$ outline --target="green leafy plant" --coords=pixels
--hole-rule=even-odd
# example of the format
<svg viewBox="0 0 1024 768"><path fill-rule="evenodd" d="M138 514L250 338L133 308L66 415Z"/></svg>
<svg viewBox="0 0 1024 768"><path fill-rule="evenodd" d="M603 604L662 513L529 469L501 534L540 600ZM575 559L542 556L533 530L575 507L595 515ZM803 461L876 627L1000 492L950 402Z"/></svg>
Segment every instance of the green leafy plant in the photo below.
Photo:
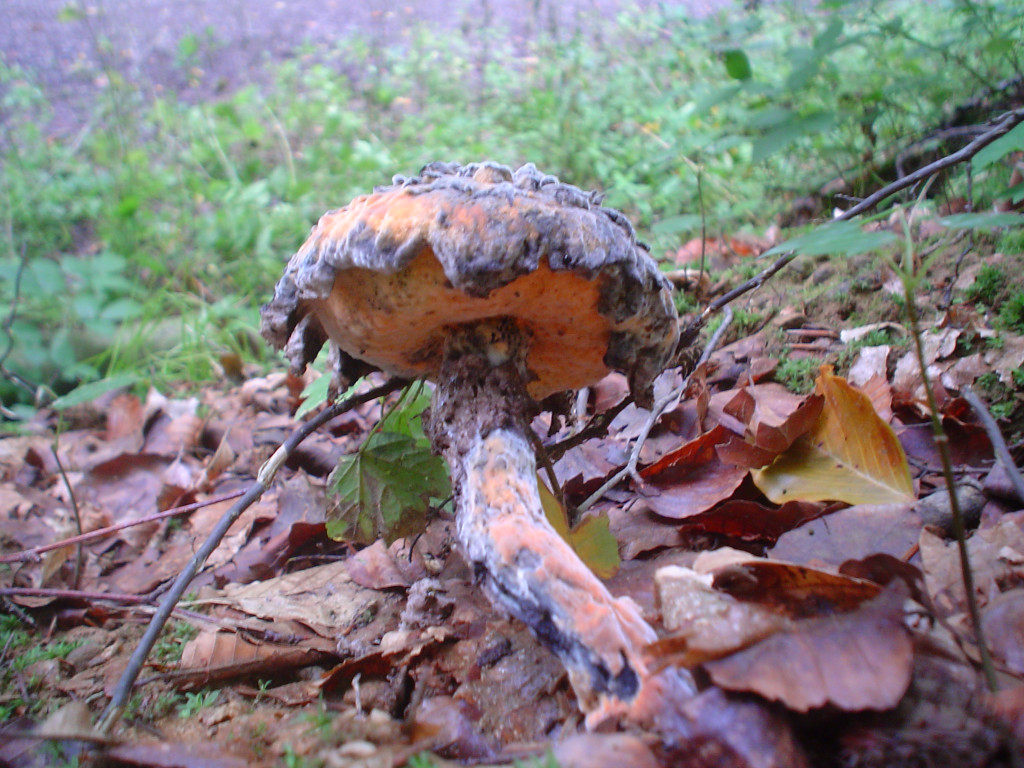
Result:
<svg viewBox="0 0 1024 768"><path fill-rule="evenodd" d="M814 387L814 382L823 361L819 358L813 357L796 359L785 356L779 363L774 375L777 381L796 394L808 394Z"/></svg>
<svg viewBox="0 0 1024 768"><path fill-rule="evenodd" d="M180 660L185 644L197 636L200 631L190 623L178 620L172 620L165 628L153 650L152 655L153 659L162 664L173 664Z"/></svg>
<svg viewBox="0 0 1024 768"><path fill-rule="evenodd" d="M203 709L211 707L215 704L220 694L220 690L207 690L193 693L185 693L183 702L178 709L178 716L182 719L188 719L196 715Z"/></svg>
<svg viewBox="0 0 1024 768"><path fill-rule="evenodd" d="M431 499L444 499L452 493L446 465L441 458L433 454L420 422L420 415L430 401L420 382L409 387L402 395L397 406L390 411L355 453L341 458L329 481L332 497L327 510L327 534L333 538L368 544L382 538L389 544L396 539L423 531Z"/></svg>

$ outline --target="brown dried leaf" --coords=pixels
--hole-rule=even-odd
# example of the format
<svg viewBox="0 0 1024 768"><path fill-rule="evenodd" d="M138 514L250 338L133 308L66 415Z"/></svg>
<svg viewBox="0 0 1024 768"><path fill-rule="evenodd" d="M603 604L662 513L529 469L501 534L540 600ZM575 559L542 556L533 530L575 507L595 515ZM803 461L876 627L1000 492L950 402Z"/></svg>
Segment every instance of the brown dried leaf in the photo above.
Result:
<svg viewBox="0 0 1024 768"><path fill-rule="evenodd" d="M656 573L655 580L664 626L672 634L646 647L646 653L656 666L672 665L691 668L707 660L719 658L760 640L792 625L788 618L764 606L743 603L713 588L713 577L682 566L667 566Z"/></svg>
<svg viewBox="0 0 1024 768"><path fill-rule="evenodd" d="M890 709L898 703L909 686L913 663L912 641L903 624L903 603L906 591L900 584L888 589L857 611L799 621L792 630L775 634L749 648L704 665L715 684L729 690L753 692L800 712L830 704L847 711Z"/></svg>
<svg viewBox="0 0 1024 768"><path fill-rule="evenodd" d="M714 572L714 588L745 602L753 602L770 608L792 618L806 618L828 613L849 611L878 595L880 587L872 582L794 564L759 560L750 561L722 568Z"/></svg>
<svg viewBox="0 0 1024 768"><path fill-rule="evenodd" d="M696 530L703 533L722 535L733 539L774 543L785 533L823 514L824 504L798 501L788 502L780 507L772 508L750 500L732 499L700 514L687 518L683 526L685 530Z"/></svg>
<svg viewBox="0 0 1024 768"><path fill-rule="evenodd" d="M983 607L996 598L1003 585L1021 583L1024 579L1024 512L1007 514L993 527L976 530L967 541L968 554L973 570L975 591L979 606ZM967 609L957 544L953 541L946 541L926 528L920 535L920 549L927 588L937 609L953 614L964 613Z"/></svg>
<svg viewBox="0 0 1024 768"><path fill-rule="evenodd" d="M553 753L558 766L562 768L621 768L626 765L632 768L659 768L660 764L645 743L636 736L624 733L619 734L587 733L573 735L560 741L554 746Z"/></svg>
<svg viewBox="0 0 1024 768"><path fill-rule="evenodd" d="M725 464L717 457L716 446L727 438L730 432L719 424L713 429L669 454L640 473L645 483L640 491L649 507L659 515L676 519L683 519L703 512L732 495L740 485L747 473L745 468Z"/></svg>
<svg viewBox="0 0 1024 768"><path fill-rule="evenodd" d="M824 396L825 406L814 428L766 468L752 472L753 480L769 499L778 504L795 499L811 501L834 500L855 504L873 504L909 502L915 498L913 483L904 452L892 429L878 417L866 395L854 389L842 379L833 375L829 367L824 367L816 383L816 392Z"/></svg>
<svg viewBox="0 0 1024 768"><path fill-rule="evenodd" d="M861 505L839 510L814 519L782 535L771 550L771 557L791 562L804 563L817 560L837 566L849 559L864 558L877 553L884 553L900 558L917 543L923 523L910 504L888 504L883 505Z"/></svg>
<svg viewBox="0 0 1024 768"><path fill-rule="evenodd" d="M219 680L246 675L266 675L304 666L321 661L327 657L323 642L313 644L321 647L309 647L300 642L283 645L256 641L238 633L215 630L205 630L185 645L175 678L181 681L186 679L192 682Z"/></svg>

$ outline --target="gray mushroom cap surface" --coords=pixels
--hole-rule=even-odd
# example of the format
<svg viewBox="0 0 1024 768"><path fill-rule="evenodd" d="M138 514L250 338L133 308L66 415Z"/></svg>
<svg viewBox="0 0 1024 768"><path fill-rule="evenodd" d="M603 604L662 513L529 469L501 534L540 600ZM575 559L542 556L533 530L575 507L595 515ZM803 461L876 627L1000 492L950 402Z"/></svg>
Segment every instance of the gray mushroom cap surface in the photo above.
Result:
<svg viewBox="0 0 1024 768"><path fill-rule="evenodd" d="M637 402L649 402L651 383L670 360L678 338L677 317L669 286L621 213L601 206L599 197L540 173L531 163L515 171L495 163L460 165L433 163L414 178L395 177L394 182L323 216L288 264L271 301L262 308L262 333L276 347L285 349L294 370L302 370L330 340L338 379L351 378L369 366L406 378L435 377L444 357L444 341L450 327L490 319L513 318L530 340L527 392L537 400L555 392L587 386L614 369L627 373Z"/></svg>

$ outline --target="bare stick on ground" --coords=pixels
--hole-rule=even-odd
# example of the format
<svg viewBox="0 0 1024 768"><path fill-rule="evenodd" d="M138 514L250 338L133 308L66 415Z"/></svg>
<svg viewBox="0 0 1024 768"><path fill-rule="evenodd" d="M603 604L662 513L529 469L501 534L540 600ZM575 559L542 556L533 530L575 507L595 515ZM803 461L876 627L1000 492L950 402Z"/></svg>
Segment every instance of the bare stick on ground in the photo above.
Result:
<svg viewBox="0 0 1024 768"><path fill-rule="evenodd" d="M271 485L277 470L306 438L324 424L358 405L388 394L404 386L406 382L399 379L392 379L364 393L350 397L329 407L294 432L262 467L257 480L231 508L226 511L208 537L179 575L163 598L119 680L110 700L97 725L97 732L103 735L109 734L121 715L130 698L136 680L161 631L190 583L219 544L231 526L245 510L259 499Z"/></svg>

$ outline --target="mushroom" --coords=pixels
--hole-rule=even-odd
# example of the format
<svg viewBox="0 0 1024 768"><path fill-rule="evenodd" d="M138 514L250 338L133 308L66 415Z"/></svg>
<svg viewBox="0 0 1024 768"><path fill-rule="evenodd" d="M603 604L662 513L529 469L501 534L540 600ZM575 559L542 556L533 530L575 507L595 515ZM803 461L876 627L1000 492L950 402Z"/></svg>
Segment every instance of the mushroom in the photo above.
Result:
<svg viewBox="0 0 1024 768"><path fill-rule="evenodd" d="M436 384L425 426L434 448L449 461L455 494L457 536L466 559L495 604L523 622L561 659L590 726L612 716L629 716L647 689L657 699L668 686L688 696L689 684L680 673L652 675L641 650L657 637L632 600L614 597L547 522L539 499L535 456L527 434L540 401L553 394L590 385L614 369L626 373L636 402L649 405L653 380L669 362L678 339L677 318L669 286L621 213L600 206L600 196L563 183L528 164L516 170L488 162L465 165L432 163L414 178L395 177L393 184L324 215L287 266L271 301L262 308L263 334L300 371L329 340L336 387L370 367L408 378L426 377Z"/></svg>

